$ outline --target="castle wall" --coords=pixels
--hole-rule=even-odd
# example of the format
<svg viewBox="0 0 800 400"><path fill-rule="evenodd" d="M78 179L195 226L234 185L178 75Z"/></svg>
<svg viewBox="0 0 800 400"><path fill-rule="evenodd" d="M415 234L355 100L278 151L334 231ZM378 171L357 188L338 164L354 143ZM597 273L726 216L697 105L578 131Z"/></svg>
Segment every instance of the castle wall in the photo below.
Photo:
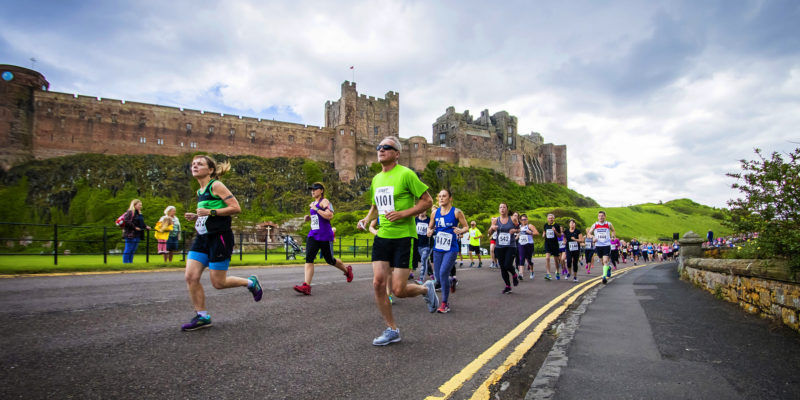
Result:
<svg viewBox="0 0 800 400"><path fill-rule="evenodd" d="M50 85L41 74L35 71L25 68L7 65L0 65L0 72L2 76L0 83L0 167L7 169L16 164L24 162L33 158L34 143L32 133L35 129L35 105L34 100L35 94L42 89L47 89Z"/></svg>
<svg viewBox="0 0 800 400"><path fill-rule="evenodd" d="M36 120L37 128L34 133L34 158L46 158L86 152L114 154L154 154L173 155L181 153L202 151L223 153L233 155L255 155L263 157L301 157L333 163L333 129L186 109L52 92L37 91L35 96Z"/></svg>

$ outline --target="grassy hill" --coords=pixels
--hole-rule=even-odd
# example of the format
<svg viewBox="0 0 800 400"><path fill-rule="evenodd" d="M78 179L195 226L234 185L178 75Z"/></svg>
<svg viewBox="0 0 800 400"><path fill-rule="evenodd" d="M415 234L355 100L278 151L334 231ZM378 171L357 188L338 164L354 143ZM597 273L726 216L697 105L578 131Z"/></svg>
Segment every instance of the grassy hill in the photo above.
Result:
<svg viewBox="0 0 800 400"><path fill-rule="evenodd" d="M82 154L71 156L33 161L0 173L0 222L107 226L114 229L113 222L128 206L132 198L143 200L145 220L153 227L167 205L175 205L179 215L194 208L197 185L190 172L191 155L185 154L172 157L152 155L142 156ZM337 213L333 222L339 237L370 236L356 231L355 222L363 216L370 203L368 190L371 179L380 169L380 164L359 167L356 180L347 183L339 182L337 173L332 164L297 158L264 159L259 157L214 155L217 161L230 161L233 170L222 179L240 201L243 211L233 222L239 228L268 220L279 222L304 214L310 199L307 187L313 181L324 181L328 196L336 207ZM453 191L455 205L460 208L484 230L489 226L490 217L496 215L499 202L506 202L513 210L529 210L532 222L541 227L547 213L554 211L563 223L567 217L575 217L583 226L594 221L599 206L595 201L563 186L552 184L535 184L520 186L495 171L481 168L466 168L431 161L419 174L434 197L442 187ZM606 209L609 218L616 226L620 236L653 239L691 230L702 233L710 229L720 233L727 231L721 226L723 212L686 200L677 200L662 205L650 204ZM4 237L19 237L25 230L0 226ZM299 233L307 232L307 225Z"/></svg>

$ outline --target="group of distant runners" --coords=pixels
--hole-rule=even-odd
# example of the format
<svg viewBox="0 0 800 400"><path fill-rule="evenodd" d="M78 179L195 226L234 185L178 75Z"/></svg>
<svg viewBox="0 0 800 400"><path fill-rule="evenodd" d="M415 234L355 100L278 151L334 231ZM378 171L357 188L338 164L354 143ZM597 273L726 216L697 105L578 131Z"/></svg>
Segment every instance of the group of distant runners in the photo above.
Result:
<svg viewBox="0 0 800 400"><path fill-rule="evenodd" d="M383 170L373 177L370 189L371 206L366 216L357 223L358 229L371 231L375 236L372 251L373 289L377 307L388 327L373 341L373 345L380 346L401 341L400 333L392 312L393 298L423 297L428 312L448 313L451 309L449 298L458 285L455 264L461 253L460 236L469 234L469 253L478 255L478 268L482 266L479 247L482 234L473 220L468 224L464 213L453 205L453 193L445 188L437 194L436 207L427 187L411 169L397 163L403 147L397 137L385 137L375 149ZM566 228L556 223L554 214L549 214L541 232L530 222L526 214L510 213L507 203L499 203L498 216L492 218L487 234L490 238L491 268L499 268L504 285L502 294L511 293L528 271L531 281L535 276L533 267L534 237L541 236L544 240L546 280L571 278L577 283L579 262L585 266L587 274L591 274L595 254L602 262L602 282L607 283L621 256L624 263L629 256L634 262L653 260L657 257L669 258L678 252L676 247L663 244L641 243L634 239L627 243L617 239L615 229L601 210L597 221L584 230L578 229L573 219ZM182 326L182 330L189 331L212 326L200 277L207 267L213 288L247 287L256 302L261 300L263 293L258 277L241 278L227 275L234 244L230 218L241 211L237 200L218 178L231 168L228 163L218 163L208 155L197 155L191 162L191 173L200 185L196 212L183 215L187 220L194 222L197 235L188 254L185 275L189 296L196 312L191 321ZM310 296L314 269L314 260L320 252L326 263L342 271L348 283L354 279L352 268L333 256L332 243L334 233L331 224L335 208L325 196L325 186L317 181L310 188L312 199L306 219L312 225L308 235L304 281L293 289ZM418 264L417 279L412 274ZM435 293L441 289L441 301Z"/></svg>

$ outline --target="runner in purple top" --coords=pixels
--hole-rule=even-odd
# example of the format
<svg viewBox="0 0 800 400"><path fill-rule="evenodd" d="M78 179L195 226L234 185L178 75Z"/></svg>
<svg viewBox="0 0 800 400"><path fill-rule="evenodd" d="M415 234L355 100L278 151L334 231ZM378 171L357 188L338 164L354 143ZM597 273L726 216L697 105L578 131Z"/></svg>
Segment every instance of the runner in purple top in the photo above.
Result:
<svg viewBox="0 0 800 400"><path fill-rule="evenodd" d="M314 199L310 205L310 215L306 216L305 220L311 222L311 229L308 235L306 247L305 274L305 281L300 285L295 285L294 290L305 295L310 295L311 291L311 283L314 273L314 260L320 251L323 257L328 264L337 268L343 272L349 283L353 280L352 266L345 266L341 260L333 257L331 242L334 236L330 221L334 214L333 207L329 200L324 197L325 188L322 183L316 182L309 188Z"/></svg>

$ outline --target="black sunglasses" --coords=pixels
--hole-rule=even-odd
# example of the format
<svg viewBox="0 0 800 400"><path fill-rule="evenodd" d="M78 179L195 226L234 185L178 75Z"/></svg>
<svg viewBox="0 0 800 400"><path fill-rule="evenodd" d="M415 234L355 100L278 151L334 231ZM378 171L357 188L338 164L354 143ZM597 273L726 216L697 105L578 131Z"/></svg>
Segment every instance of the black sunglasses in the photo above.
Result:
<svg viewBox="0 0 800 400"><path fill-rule="evenodd" d="M390 145L389 145L383 144L385 145L377 145L376 147L376 151L385 150L391 150L398 151L396 148Z"/></svg>

